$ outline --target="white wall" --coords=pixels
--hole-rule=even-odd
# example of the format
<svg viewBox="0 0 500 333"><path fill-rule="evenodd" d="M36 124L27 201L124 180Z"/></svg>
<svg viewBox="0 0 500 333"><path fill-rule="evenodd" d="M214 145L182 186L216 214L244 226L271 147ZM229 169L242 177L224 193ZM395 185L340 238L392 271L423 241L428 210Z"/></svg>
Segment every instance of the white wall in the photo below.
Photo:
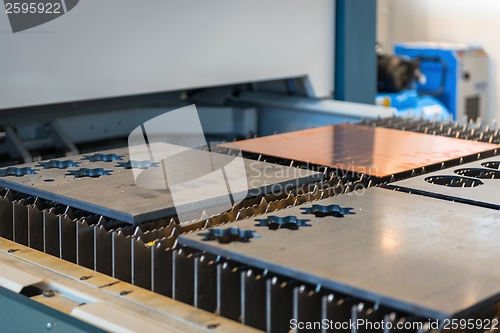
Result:
<svg viewBox="0 0 500 333"><path fill-rule="evenodd" d="M438 41L459 42L482 45L490 58L490 95L488 107L489 112L488 116L489 120L496 118L500 120L500 0L495 0L378 0L378 28L377 37L386 50L392 50L393 43L407 41Z"/></svg>
<svg viewBox="0 0 500 333"><path fill-rule="evenodd" d="M32 29L12 34L5 11L0 10L0 109L7 108L175 90L282 78L308 76L314 93L318 97L330 96L333 89L334 49L334 0L305 1L299 0L183 0L126 1L122 0L83 0L69 12L54 20Z"/></svg>

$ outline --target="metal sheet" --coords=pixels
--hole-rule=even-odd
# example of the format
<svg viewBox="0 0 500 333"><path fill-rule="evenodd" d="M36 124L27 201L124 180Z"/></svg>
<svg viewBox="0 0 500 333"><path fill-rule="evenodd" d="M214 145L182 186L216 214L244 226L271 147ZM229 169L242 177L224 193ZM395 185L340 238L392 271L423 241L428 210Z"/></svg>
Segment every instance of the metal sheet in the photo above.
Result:
<svg viewBox="0 0 500 333"><path fill-rule="evenodd" d="M16 257L28 261L36 262L37 265L42 266L57 263L57 265L51 266L51 270L58 273L66 276L74 280L97 289L119 282L120 281L106 275L95 272L88 269L63 260L58 261L52 256L46 255L36 250L33 250L11 242L0 237L0 253L4 253L11 254ZM12 252L12 248L17 251Z"/></svg>
<svg viewBox="0 0 500 333"><path fill-rule="evenodd" d="M0 286L8 289L14 292L19 293L25 287L30 286L37 283L41 281L42 279L32 274L27 273L15 268L2 263L0 263Z"/></svg>
<svg viewBox="0 0 500 333"><path fill-rule="evenodd" d="M396 182L389 184L391 188L400 189L410 191L418 191L424 194L435 196L448 198L451 200L457 200L477 205L490 207L496 209L500 209L500 198L497 194L500 184L500 171L497 169L500 164L500 157L497 156L445 169ZM449 186L452 181L461 181L462 187ZM441 181L443 185L436 184L442 176L446 177ZM482 178L472 177L472 175L478 176L482 172ZM430 182L437 178L438 181ZM460 180L461 177L465 182ZM475 185L469 188L473 184Z"/></svg>
<svg viewBox="0 0 500 333"><path fill-rule="evenodd" d="M240 147L242 151L247 152L325 166L359 174L365 174L375 177L385 177L404 172L483 152L494 150L498 145L479 142L475 142L383 128L349 124L341 124L240 141L233 143Z"/></svg>
<svg viewBox="0 0 500 333"><path fill-rule="evenodd" d="M129 161L129 154L127 148L99 152L101 161L92 161L85 159L85 155L73 156L71 160L82 163L75 167L64 168L67 163L61 162L55 162L51 163L52 168L46 169L35 166L39 163L31 163L10 168L1 169L0 174L15 173L21 174L26 171L25 167L36 169L36 173L19 176L12 175L0 177L0 185L8 188L97 214L129 223L138 223L175 215L174 203L168 190L157 190L139 187L135 183L132 169L126 169L118 164ZM248 197L285 189L290 189L304 184L321 180L322 174L302 169L294 168L244 159L247 177ZM186 178L197 170L197 166L192 163L179 163L175 170L169 173L169 178L177 180ZM82 168L91 169L102 169L96 173L108 173L97 178L69 175L71 171L76 172ZM146 170L141 176L149 179L150 182L164 182L163 178L157 179L159 167L153 167ZM212 153L212 158L215 166L225 165L228 160L234 160L233 156ZM202 200L198 201L193 193L197 209L201 207L208 210L211 206L210 200ZM197 155L204 155L209 153L201 150L192 150L193 159L197 161ZM108 153L110 158L108 162L102 160ZM62 158L57 161L67 161L71 158ZM189 156L184 155L183 158L189 160ZM4 230L2 234L11 232ZM208 190L204 188L199 191Z"/></svg>
<svg viewBox="0 0 500 333"><path fill-rule="evenodd" d="M490 302L497 301L500 290L500 268L496 265L500 244L497 236L500 232L500 212L493 210L444 201L378 188L372 188L318 201L313 204L328 206L352 207L352 214L317 217L312 214L303 214L303 208L312 208L312 203L253 218L235 222L230 225L245 230L253 230L261 238L253 238L248 242L234 242L222 244L217 241L203 241L205 231L180 236L179 242L188 246L279 274L372 302L427 318L445 318ZM309 226L302 226L293 230L283 227L273 230L255 220L265 219L269 216L287 217L292 216L309 220Z"/></svg>
<svg viewBox="0 0 500 333"><path fill-rule="evenodd" d="M181 331L175 330L166 326L156 324L149 321L145 318L139 316L129 311L124 310L103 302L95 302L74 308L71 313L75 317L108 331L129 333L150 332L156 332L177 333Z"/></svg>

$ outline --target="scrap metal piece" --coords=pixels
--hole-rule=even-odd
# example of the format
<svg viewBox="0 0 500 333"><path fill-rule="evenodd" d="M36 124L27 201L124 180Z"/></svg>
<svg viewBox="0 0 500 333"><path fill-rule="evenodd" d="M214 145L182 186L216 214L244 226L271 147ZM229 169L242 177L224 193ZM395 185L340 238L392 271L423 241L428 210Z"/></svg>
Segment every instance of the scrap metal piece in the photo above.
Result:
<svg viewBox="0 0 500 333"><path fill-rule="evenodd" d="M441 319L467 315L484 306L500 301L500 287L497 282L500 277L500 268L491 266L490 262L495 262L500 246L496 236L500 233L500 211L412 195L380 188L371 188L359 193L343 195L316 202L325 206L334 204L353 207L356 214L350 214L341 219L329 216L320 219L310 227L301 229L297 232L280 233L264 228L258 230L261 237L244 246L238 243L223 244L202 241L198 232L179 236L180 244L242 263L250 263L255 267L314 285L319 285L330 293L341 293L374 304L425 318ZM301 207L292 207L271 214L282 217L301 214ZM256 222L254 218L233 222L234 227L242 229L252 228ZM448 188L452 190L466 191L471 189ZM490 268L484 271L485 264ZM493 182L497 180L482 180Z"/></svg>
<svg viewBox="0 0 500 333"><path fill-rule="evenodd" d="M373 177L382 178L420 168L439 164L443 162L494 150L498 146L487 143L467 141L450 138L369 126L349 124L340 124L234 142L230 145L236 145L244 152L274 157L289 160L335 168L338 174L345 176L350 175L368 175ZM223 144L219 146L231 148Z"/></svg>

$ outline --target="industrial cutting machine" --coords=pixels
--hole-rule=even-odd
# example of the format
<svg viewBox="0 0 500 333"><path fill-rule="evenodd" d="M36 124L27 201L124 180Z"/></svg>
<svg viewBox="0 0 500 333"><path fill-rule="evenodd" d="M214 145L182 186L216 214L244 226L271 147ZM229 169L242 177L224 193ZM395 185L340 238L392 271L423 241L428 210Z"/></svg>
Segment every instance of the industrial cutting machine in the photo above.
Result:
<svg viewBox="0 0 500 333"><path fill-rule="evenodd" d="M152 1L146 8L141 1L58 0L65 12L43 23L27 20L21 33L16 16L0 13L2 60L0 67L0 332L277 332L498 332L500 275L497 260L500 203L496 197L500 160L498 156L499 130L495 124L446 122L392 116L396 110L374 105L376 89L376 2L371 0L263 1ZM162 128L175 133L194 124L198 131L194 145L164 140ZM194 118L184 118L195 104ZM178 122L162 121L175 114Z"/></svg>
<svg viewBox="0 0 500 333"><path fill-rule="evenodd" d="M484 266L496 261L498 205L493 195L498 166L496 134L481 142L374 126L369 124L335 125L218 145L215 152L197 149L193 156L211 154L222 161L214 169L224 166L236 146L241 149L249 187L245 199L220 214L210 214L210 200L200 203L203 213L190 220L180 220L170 191L142 188L134 183L133 170L162 170L158 162L132 160L127 148L117 149L8 167L0 169L0 264L4 266L3 287L36 300L72 316L60 319L65 326L76 318L101 328L120 331L136 325L167 331L167 317L173 316L174 325L193 325L188 331L202 330L199 320L211 330L225 331L254 329L269 332L288 332L291 327L301 331L312 327L323 332L336 331L335 323L359 322L358 331L370 331L364 326L384 322L386 327L401 327L413 332L428 332L440 329L452 320L480 319L491 324L498 320L499 273L493 268L483 271ZM360 137L371 137L374 144L358 153ZM419 122L394 118L383 123L402 122L413 127ZM192 311L189 323L182 322L183 311ZM306 149L311 142L325 142L315 150ZM180 173L190 163L179 166ZM454 124L439 124L450 129ZM271 177L263 177L265 168ZM385 331L379 324L376 331Z"/></svg>

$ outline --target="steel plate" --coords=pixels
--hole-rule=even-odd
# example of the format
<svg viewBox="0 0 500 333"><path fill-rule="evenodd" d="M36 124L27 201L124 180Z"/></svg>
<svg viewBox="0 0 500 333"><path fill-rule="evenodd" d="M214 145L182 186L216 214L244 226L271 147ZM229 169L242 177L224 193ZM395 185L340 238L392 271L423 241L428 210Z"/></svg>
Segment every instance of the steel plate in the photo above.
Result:
<svg viewBox="0 0 500 333"><path fill-rule="evenodd" d="M498 145L463 140L384 128L350 124L341 124L257 138L234 142L242 151L252 153L325 166L381 178L483 152L494 150Z"/></svg>
<svg viewBox="0 0 500 333"><path fill-rule="evenodd" d="M389 187L406 191L418 191L419 193L446 198L453 200L459 200L468 203L492 208L496 209L500 209L500 197L497 195L500 188L500 170L497 169L500 164L500 157L497 156L469 163L464 164L411 178L395 182L388 185ZM449 186L453 181L460 181L459 187ZM481 178L473 177L473 175L479 176L482 171ZM492 165L496 167L486 167L483 165ZM444 185L435 184L436 182L444 184ZM436 177L439 180L435 181ZM440 182L439 178L443 179ZM433 179L435 183L432 183Z"/></svg>
<svg viewBox="0 0 500 333"><path fill-rule="evenodd" d="M179 243L201 250L302 281L320 285L325 288L343 293L427 318L441 319L454 316L498 300L500 291L500 266L496 264L500 247L498 240L500 212L488 209L455 203L378 188L372 188L359 192L355 192L326 199L250 219L235 222L226 227L237 227L241 230L254 230L258 238L252 238L247 242L220 243L216 240L204 240L206 231L180 236ZM269 216L287 217L292 216L301 219L309 219L310 226L300 226L295 231L284 227L273 230L267 226L258 226ZM354 214L346 214L342 217L327 216L323 217L303 213L305 208L313 208L313 204L328 206L333 204L345 208L351 207Z"/></svg>
<svg viewBox="0 0 500 333"><path fill-rule="evenodd" d="M132 169L127 169L120 165L129 161L129 152L127 148L97 152L97 159L106 159L102 156L108 155L110 162L85 160L86 155L94 156L94 154L79 155L61 159L50 164L51 168L45 169L37 163L32 163L0 169L0 185L18 191L111 218L130 223L137 223L175 215L174 203L168 187L163 190L144 188L136 185ZM304 184L321 180L322 174L306 170L244 159L246 178L233 180L248 183L248 192L247 197L297 187ZM189 154L183 155L169 172L169 179L175 180L177 184L190 177L201 169L195 164L199 157L210 153L200 150L191 150ZM218 200L217 193L208 198L212 184L204 184L205 187L199 189L199 193L189 191L191 202L197 209L201 207L208 210L214 208L210 199ZM142 182L150 185L156 183L166 186L162 166L148 168L140 175ZM211 153L214 170L225 165L236 157ZM100 170L95 173L107 173L96 178L88 177L78 173L78 169ZM21 174L36 168L35 174ZM66 161L81 162L77 166ZM144 168L146 164L142 162L137 165ZM237 194L230 192L233 196Z"/></svg>

